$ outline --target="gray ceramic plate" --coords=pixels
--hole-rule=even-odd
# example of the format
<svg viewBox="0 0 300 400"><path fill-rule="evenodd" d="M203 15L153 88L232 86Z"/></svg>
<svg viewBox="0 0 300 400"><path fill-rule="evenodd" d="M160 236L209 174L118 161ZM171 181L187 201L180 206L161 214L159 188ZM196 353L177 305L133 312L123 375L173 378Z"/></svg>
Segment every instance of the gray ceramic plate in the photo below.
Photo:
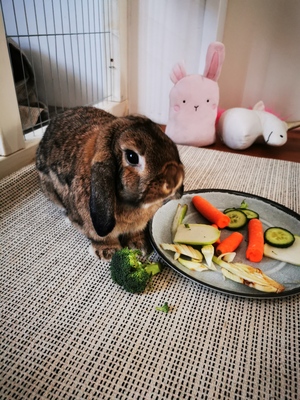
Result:
<svg viewBox="0 0 300 400"><path fill-rule="evenodd" d="M240 232L244 234L244 240L238 250L234 262L243 262L249 265L259 267L264 273L285 286L285 290L278 294L264 293L227 279L225 280L220 272L209 271L199 272L189 270L173 259L173 252L161 250L160 243L171 243L171 236L170 229L176 209L178 203L184 204L188 204L188 212L184 220L187 223L207 223L194 208L191 202L192 197L196 194L199 194L208 200L216 207L221 210L231 207L238 207L244 199L247 202L249 209L255 210L259 215L265 229L271 226L279 226L287 229L293 233L300 235L300 216L291 210L277 203L261 197L241 192L212 189L213 190L201 190L186 192L180 200L172 200L167 203L157 211L149 225L150 238L153 246L158 253L169 266L187 278L208 287L225 293L244 297L259 298L269 298L289 296L295 294L300 293L300 267L271 259L266 257L259 263L252 263L245 259L247 232L247 228L243 228ZM221 234L223 238L230 234L230 231L224 229Z"/></svg>

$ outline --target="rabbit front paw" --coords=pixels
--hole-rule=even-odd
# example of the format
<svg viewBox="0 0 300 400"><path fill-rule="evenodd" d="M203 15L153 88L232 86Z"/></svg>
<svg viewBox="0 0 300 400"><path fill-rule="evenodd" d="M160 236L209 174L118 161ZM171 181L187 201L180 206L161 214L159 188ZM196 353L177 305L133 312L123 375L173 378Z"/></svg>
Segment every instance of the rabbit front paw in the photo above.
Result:
<svg viewBox="0 0 300 400"><path fill-rule="evenodd" d="M133 249L138 249L143 253L141 254L145 256L150 254L153 250L147 237L146 233L143 231L135 233L125 235L120 239L122 247L127 247Z"/></svg>
<svg viewBox="0 0 300 400"><path fill-rule="evenodd" d="M110 261L113 255L117 250L121 249L121 245L120 244L116 244L110 245L106 243L104 243L92 242L90 246L90 254L91 254L104 261Z"/></svg>

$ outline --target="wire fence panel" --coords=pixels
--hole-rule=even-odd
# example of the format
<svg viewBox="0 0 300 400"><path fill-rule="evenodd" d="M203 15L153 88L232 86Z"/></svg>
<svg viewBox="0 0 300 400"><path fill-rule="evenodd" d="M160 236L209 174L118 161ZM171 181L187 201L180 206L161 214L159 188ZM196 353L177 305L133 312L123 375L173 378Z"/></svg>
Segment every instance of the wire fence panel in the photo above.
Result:
<svg viewBox="0 0 300 400"><path fill-rule="evenodd" d="M0 0L18 102L23 131L25 134L47 124L50 118L68 108L83 105L92 105L111 98L112 93L111 60L111 0Z"/></svg>

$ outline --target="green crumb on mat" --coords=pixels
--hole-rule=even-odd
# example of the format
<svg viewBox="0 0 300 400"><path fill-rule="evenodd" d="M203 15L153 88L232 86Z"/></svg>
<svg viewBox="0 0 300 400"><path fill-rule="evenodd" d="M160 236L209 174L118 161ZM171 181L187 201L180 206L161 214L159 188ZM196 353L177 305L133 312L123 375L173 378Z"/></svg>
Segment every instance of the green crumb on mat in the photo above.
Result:
<svg viewBox="0 0 300 400"><path fill-rule="evenodd" d="M170 309L168 303L166 302L161 306L157 306L156 305L155 310L160 311L166 313L168 313Z"/></svg>

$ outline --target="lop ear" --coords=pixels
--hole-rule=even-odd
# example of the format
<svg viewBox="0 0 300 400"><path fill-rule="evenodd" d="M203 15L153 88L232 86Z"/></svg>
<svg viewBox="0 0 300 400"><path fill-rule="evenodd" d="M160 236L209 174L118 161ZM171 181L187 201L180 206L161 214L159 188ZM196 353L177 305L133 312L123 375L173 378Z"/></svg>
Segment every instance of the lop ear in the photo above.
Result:
<svg viewBox="0 0 300 400"><path fill-rule="evenodd" d="M96 162L92 165L91 172L90 204L90 214L94 228L99 236L104 237L108 235L112 231L115 226L115 203L116 199L115 192L115 180L116 168L113 160L112 159L102 162Z"/></svg>
<svg viewBox="0 0 300 400"><path fill-rule="evenodd" d="M173 68L171 73L170 76L171 81L175 84L180 80L186 76L187 75L186 72L185 68L184 63L177 63Z"/></svg>
<svg viewBox="0 0 300 400"><path fill-rule="evenodd" d="M225 56L225 46L220 42L214 42L209 45L209 46L207 51L205 68L203 76L214 81L218 80L221 73L221 71Z"/></svg>

